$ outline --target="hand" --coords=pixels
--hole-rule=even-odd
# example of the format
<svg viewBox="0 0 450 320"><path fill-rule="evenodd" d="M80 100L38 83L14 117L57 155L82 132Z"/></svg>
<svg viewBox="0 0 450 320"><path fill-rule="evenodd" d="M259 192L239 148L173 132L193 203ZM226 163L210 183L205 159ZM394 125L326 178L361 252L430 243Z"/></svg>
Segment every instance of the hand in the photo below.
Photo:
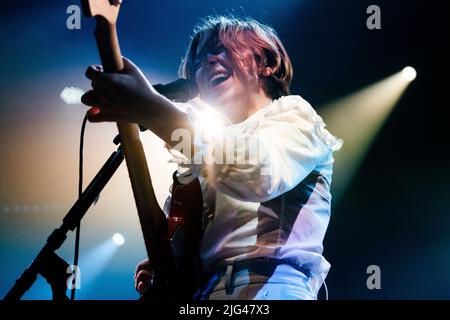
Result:
<svg viewBox="0 0 450 320"><path fill-rule="evenodd" d="M148 81L136 65L129 60L123 57L124 65L124 69L122 73L105 73L100 66L91 66L87 68L86 75L92 82L92 86L93 90L88 91L82 96L81 101L85 104L92 107L87 113L89 121L93 122L112 121L119 121L137 123L149 129L163 140L170 145L173 145L172 136L173 131L180 128L185 128L191 132L191 138L193 135L193 129L188 120L186 114L179 109L169 100L165 97L159 94Z"/></svg>
<svg viewBox="0 0 450 320"><path fill-rule="evenodd" d="M140 294L144 294L145 291L151 286L153 279L154 271L151 269L150 262L148 259L142 261L137 265L134 277L135 283L135 288Z"/></svg>
<svg viewBox="0 0 450 320"><path fill-rule="evenodd" d="M124 69L123 73L104 73L101 66L89 66L86 71L86 77L92 81L91 83L93 90L88 91L82 96L81 101L88 106L93 106L88 112L88 119L93 122L110 121L121 121L137 123L141 120L149 116L151 110L148 106L160 95L154 89L137 66L126 58L123 58L124 65Z"/></svg>

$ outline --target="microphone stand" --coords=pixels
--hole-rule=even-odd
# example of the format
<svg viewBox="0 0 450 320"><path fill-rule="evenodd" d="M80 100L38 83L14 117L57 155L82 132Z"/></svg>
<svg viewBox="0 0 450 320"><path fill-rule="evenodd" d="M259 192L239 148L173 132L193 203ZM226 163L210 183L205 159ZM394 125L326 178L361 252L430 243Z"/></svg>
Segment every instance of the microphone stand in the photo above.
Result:
<svg viewBox="0 0 450 320"><path fill-rule="evenodd" d="M52 292L53 300L58 301L65 301L69 300L66 294L68 277L72 275L68 272L69 264L56 254L55 251L60 248L66 239L68 230L73 231L80 222L89 208L98 197L100 193L109 181L124 159L123 151L120 142L119 136L116 136L113 141L118 147L116 151L112 154L69 211L64 218L61 226L53 231L47 239L46 243L27 269L26 268L9 291L4 298L5 301L13 301L20 300L27 290L28 291L35 282L38 275L43 276L51 286Z"/></svg>
<svg viewBox="0 0 450 320"><path fill-rule="evenodd" d="M53 300L62 301L69 300L66 295L67 281L72 274L68 273L69 264L56 254L55 251L60 248L66 239L68 230L73 231L80 222L91 205L92 205L124 159L124 154L120 142L120 138L118 134L113 140L114 144L118 146L117 150L112 154L64 218L61 226L53 231L48 238L46 243L27 269L25 269L14 285L3 299L6 301L11 301L20 300L23 295L30 289L39 274L45 278L52 288ZM173 101L182 102L186 102L198 95L198 87L193 80L179 79L166 85L158 84L154 86L157 91ZM148 129L140 125L140 131L145 131Z"/></svg>

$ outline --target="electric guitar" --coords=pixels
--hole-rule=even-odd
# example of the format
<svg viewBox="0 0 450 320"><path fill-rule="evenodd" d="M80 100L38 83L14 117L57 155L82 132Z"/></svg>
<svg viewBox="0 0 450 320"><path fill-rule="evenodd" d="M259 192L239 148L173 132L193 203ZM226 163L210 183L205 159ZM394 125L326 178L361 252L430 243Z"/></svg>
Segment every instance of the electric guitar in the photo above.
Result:
<svg viewBox="0 0 450 320"><path fill-rule="evenodd" d="M159 206L153 189L145 155L139 136L139 125L119 122L117 124L135 200L148 258L155 273L152 287L142 298L147 299L187 299L191 297L197 287L196 272L198 251L201 235L202 216L202 204L201 190L198 179L186 186L174 186L172 194L172 207L167 221L165 215ZM122 0L82 0L82 5L85 16L96 18L95 37L104 72L113 73L120 73L124 67L116 29L116 24Z"/></svg>

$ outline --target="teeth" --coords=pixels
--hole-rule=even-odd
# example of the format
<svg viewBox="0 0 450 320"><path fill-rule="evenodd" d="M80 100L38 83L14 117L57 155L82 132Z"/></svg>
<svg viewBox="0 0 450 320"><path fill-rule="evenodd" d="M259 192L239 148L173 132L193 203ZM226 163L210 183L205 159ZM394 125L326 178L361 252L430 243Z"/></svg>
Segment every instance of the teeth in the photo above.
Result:
<svg viewBox="0 0 450 320"><path fill-rule="evenodd" d="M226 73L220 73L216 74L209 79L209 83L210 87L212 87L212 83L217 79L222 78L227 78L229 75Z"/></svg>

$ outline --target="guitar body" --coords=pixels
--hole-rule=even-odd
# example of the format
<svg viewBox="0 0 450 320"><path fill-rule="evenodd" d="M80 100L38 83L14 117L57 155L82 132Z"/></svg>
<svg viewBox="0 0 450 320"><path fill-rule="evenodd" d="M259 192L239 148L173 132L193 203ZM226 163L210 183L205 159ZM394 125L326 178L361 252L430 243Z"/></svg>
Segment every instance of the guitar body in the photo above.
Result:
<svg viewBox="0 0 450 320"><path fill-rule="evenodd" d="M199 255L200 244L202 236L203 222L203 200L201 186L198 179L197 179L186 185L178 184L175 180L172 186L172 193L170 205L170 210L167 218L168 224L168 238L170 242L175 264L175 272L167 277L168 281L165 282L158 278L154 279L154 284L142 295L142 300L155 300L160 299L165 296L170 299L181 300L192 300L193 297L199 286L202 266Z"/></svg>
<svg viewBox="0 0 450 320"><path fill-rule="evenodd" d="M175 180L172 186L172 194L170 210L168 218L168 235L176 263L177 274L180 274L179 279L177 279L183 298L192 298L192 297L199 285L199 277L202 267L199 252L203 229L203 200L200 182L198 178L186 185L177 184Z"/></svg>

